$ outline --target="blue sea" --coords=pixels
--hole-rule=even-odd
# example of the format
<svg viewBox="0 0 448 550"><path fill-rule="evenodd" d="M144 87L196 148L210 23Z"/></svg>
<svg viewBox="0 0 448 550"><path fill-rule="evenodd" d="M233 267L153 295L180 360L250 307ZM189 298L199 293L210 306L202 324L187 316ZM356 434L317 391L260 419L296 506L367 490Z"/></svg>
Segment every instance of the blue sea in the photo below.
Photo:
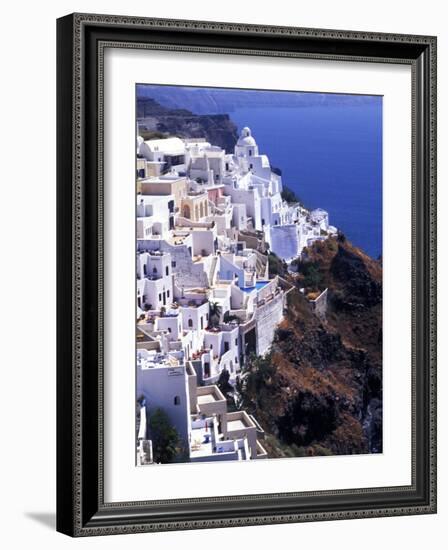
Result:
<svg viewBox="0 0 448 550"><path fill-rule="evenodd" d="M281 169L283 182L294 191L306 207L311 209L321 207L329 212L331 224L336 226L356 245L376 259L382 252L382 98L378 96L227 89L173 86L139 85L137 89L137 97L151 97L168 107L187 109L197 114L208 114L227 113L240 130L245 126L250 127L259 147L259 152L268 155L272 166Z"/></svg>
<svg viewBox="0 0 448 550"><path fill-rule="evenodd" d="M329 212L330 222L344 232L348 239L376 259L382 252L382 125L381 102L376 99L370 103L352 106L345 105L280 108L271 107L238 109L229 114L240 130L245 126L250 127L259 147L259 151L268 155L272 166L280 168L283 182L294 191L307 208L321 207Z"/></svg>

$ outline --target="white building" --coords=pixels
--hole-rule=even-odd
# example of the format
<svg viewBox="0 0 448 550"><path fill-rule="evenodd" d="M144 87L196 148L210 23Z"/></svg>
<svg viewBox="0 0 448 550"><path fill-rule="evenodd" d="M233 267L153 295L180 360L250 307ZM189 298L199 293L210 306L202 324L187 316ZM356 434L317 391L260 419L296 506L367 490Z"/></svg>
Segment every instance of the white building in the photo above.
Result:
<svg viewBox="0 0 448 550"><path fill-rule="evenodd" d="M151 416L159 409L163 410L178 433L180 449L192 462L234 460L249 460L267 458L267 453L258 438L264 437L264 432L255 419L243 411L228 413L226 399L216 385L198 387L196 373L190 361L180 366L175 358L164 356L156 352L139 349L137 353L137 398L144 408L144 414L140 414L141 421L138 437L139 444L146 441L151 447Z"/></svg>
<svg viewBox="0 0 448 550"><path fill-rule="evenodd" d="M139 193L137 197L137 292L136 303L137 325L137 397L142 396L145 404L140 414L137 450L140 463L150 462L151 450L149 429L151 416L157 408L163 409L180 435L184 450L191 461L263 458L266 454L256 436L263 433L256 421L243 411L228 413L225 399L215 385L224 371L229 373L231 385L243 374L244 362L250 354L263 355L269 351L278 325L283 318L289 284L276 277L270 279L266 246L287 263L299 256L304 247L337 232L329 223L328 213L320 208L310 212L300 205L289 205L282 198L282 178L272 171L268 157L260 152L249 128L244 127L232 154L203 140L184 140L173 138L137 142Z"/></svg>
<svg viewBox="0 0 448 550"><path fill-rule="evenodd" d="M319 208L310 212L310 217L311 221L319 225L321 229L326 230L327 230L329 225L328 218L328 212L320 208Z"/></svg>
<svg viewBox="0 0 448 550"><path fill-rule="evenodd" d="M178 362L161 354L143 349L139 349L137 353L137 399L144 395L147 405L147 418L159 408L165 412L181 438L185 447L188 447L191 422L188 387L188 380L185 372L186 366L179 366Z"/></svg>
<svg viewBox="0 0 448 550"><path fill-rule="evenodd" d="M186 147L184 142L178 138L174 137L172 138L149 140L140 142L138 146L138 155L146 160L151 164L155 165L155 169L158 169L159 174L167 171L173 169L177 171L185 171L185 163ZM153 175L158 175L156 170Z"/></svg>
<svg viewBox="0 0 448 550"><path fill-rule="evenodd" d="M159 252L137 252L137 313L149 310L159 310L172 304L174 296L173 291L173 277L170 254L163 254Z"/></svg>
<svg viewBox="0 0 448 550"><path fill-rule="evenodd" d="M144 195L138 194L136 210L137 214L137 239L146 239L155 236L162 238L166 238L170 230L174 228L174 195Z"/></svg>

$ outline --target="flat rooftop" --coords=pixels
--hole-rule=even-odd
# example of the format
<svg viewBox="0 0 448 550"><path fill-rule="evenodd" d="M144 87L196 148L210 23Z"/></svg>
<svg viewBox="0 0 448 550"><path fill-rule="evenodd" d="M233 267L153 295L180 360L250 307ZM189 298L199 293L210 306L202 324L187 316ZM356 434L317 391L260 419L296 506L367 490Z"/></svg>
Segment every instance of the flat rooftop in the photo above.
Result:
<svg viewBox="0 0 448 550"><path fill-rule="evenodd" d="M228 421L227 424L227 430L229 431L244 430L248 428L254 428L255 426L248 414L244 411L235 411L237 412L228 413L227 417Z"/></svg>
<svg viewBox="0 0 448 550"><path fill-rule="evenodd" d="M198 404L204 404L216 402L217 400L213 394L208 394L204 395L198 395L197 398Z"/></svg>
<svg viewBox="0 0 448 550"><path fill-rule="evenodd" d="M185 176L166 174L167 175L155 176L151 176L143 179L143 181L146 181L150 183L163 183L186 179Z"/></svg>
<svg viewBox="0 0 448 550"><path fill-rule="evenodd" d="M234 420L227 423L227 430L229 431L240 430L249 427L240 420Z"/></svg>
<svg viewBox="0 0 448 550"><path fill-rule="evenodd" d="M191 434L191 444L190 457L198 457L209 456L213 454L213 448L211 428L209 426L206 430L205 426L204 428L196 428L192 429Z"/></svg>
<svg viewBox="0 0 448 550"><path fill-rule="evenodd" d="M212 385L210 386L201 386L197 388L197 400L199 405L203 404L214 403L222 401L226 401L224 396L216 385Z"/></svg>

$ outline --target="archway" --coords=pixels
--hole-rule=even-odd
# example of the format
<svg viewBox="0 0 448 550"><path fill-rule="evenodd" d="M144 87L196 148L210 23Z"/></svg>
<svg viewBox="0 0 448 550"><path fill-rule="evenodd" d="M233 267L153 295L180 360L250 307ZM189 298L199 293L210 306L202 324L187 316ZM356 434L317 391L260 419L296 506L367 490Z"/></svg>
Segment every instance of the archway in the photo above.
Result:
<svg viewBox="0 0 448 550"><path fill-rule="evenodd" d="M190 208L188 205L184 205L183 210L183 217L184 217L188 219L192 218L191 217L191 213Z"/></svg>

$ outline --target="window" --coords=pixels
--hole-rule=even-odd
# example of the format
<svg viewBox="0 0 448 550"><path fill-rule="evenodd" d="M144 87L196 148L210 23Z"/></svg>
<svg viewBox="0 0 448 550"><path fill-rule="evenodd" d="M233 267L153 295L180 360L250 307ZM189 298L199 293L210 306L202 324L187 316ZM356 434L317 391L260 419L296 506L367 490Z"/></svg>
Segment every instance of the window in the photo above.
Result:
<svg viewBox="0 0 448 550"><path fill-rule="evenodd" d="M172 331L170 327L167 328L168 332L169 333L173 332Z"/></svg>
<svg viewBox="0 0 448 550"><path fill-rule="evenodd" d="M192 319L189 319L188 322L188 327L191 327L189 328L193 327L193 323Z"/></svg>
<svg viewBox="0 0 448 550"><path fill-rule="evenodd" d="M229 342L224 342L224 352L227 352L229 349Z"/></svg>
<svg viewBox="0 0 448 550"><path fill-rule="evenodd" d="M251 163L249 167L251 168L249 169L253 169L253 164Z"/></svg>
<svg viewBox="0 0 448 550"><path fill-rule="evenodd" d="M200 318L200 324L202 330L203 328L203 317Z"/></svg>
<svg viewBox="0 0 448 550"><path fill-rule="evenodd" d="M238 359L239 358L235 357L235 363L238 363Z"/></svg>
<svg viewBox="0 0 448 550"><path fill-rule="evenodd" d="M153 274L157 274L157 267L154 266L152 272L153 270Z"/></svg>
<svg viewBox="0 0 448 550"><path fill-rule="evenodd" d="M210 350L214 349L213 348L213 344L210 344Z"/></svg>
<svg viewBox="0 0 448 550"><path fill-rule="evenodd" d="M176 261L172 261L171 263L171 267L174 269L176 266Z"/></svg>
<svg viewBox="0 0 448 550"><path fill-rule="evenodd" d="M147 273L147 268L146 264L143 264L143 270L145 276Z"/></svg>
<svg viewBox="0 0 448 550"><path fill-rule="evenodd" d="M174 399L174 405L180 405L180 396L175 396Z"/></svg>
<svg viewBox="0 0 448 550"><path fill-rule="evenodd" d="M235 339L235 346L238 346L238 339Z"/></svg>
<svg viewBox="0 0 448 550"><path fill-rule="evenodd" d="M170 267L166 266L166 274L168 277L169 273L169 268Z"/></svg>
<svg viewBox="0 0 448 550"><path fill-rule="evenodd" d="M252 150L249 150L249 156L252 156ZM251 167L252 169L252 164Z"/></svg>
<svg viewBox="0 0 448 550"><path fill-rule="evenodd" d="M159 300L160 302L162 299L162 295L160 292L158 296Z"/></svg>
<svg viewBox="0 0 448 550"><path fill-rule="evenodd" d="M166 295L169 299L170 293L170 292L168 289L166 292Z"/></svg>

